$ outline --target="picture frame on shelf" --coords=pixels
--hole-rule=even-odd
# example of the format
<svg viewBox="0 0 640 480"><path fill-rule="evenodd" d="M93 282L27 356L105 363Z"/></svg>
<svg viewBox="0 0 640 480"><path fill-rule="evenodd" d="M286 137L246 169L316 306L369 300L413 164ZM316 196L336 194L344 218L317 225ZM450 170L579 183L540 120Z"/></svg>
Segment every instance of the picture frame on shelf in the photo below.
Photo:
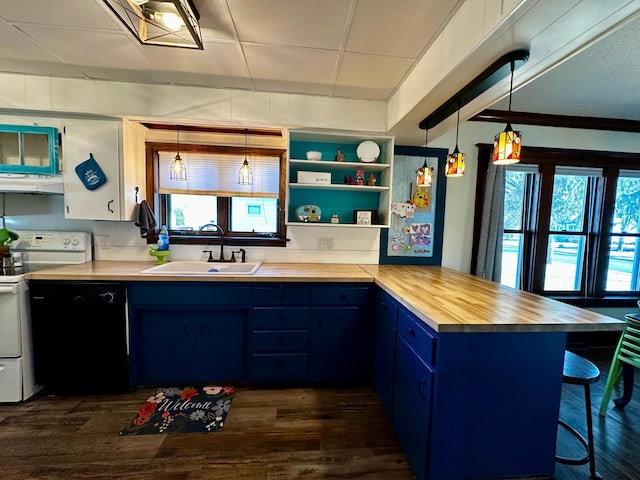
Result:
<svg viewBox="0 0 640 480"><path fill-rule="evenodd" d="M353 212L354 223L357 225L373 225L377 224L378 219L377 218L377 210L366 210L354 209Z"/></svg>

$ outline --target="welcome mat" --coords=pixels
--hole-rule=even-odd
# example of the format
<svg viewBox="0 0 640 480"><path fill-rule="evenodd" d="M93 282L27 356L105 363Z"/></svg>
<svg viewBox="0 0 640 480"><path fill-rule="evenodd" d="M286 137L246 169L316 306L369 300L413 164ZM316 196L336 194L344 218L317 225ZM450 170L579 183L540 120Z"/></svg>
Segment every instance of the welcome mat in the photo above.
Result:
<svg viewBox="0 0 640 480"><path fill-rule="evenodd" d="M133 435L179 433L212 432L222 431L236 388L227 386L206 386L204 387L165 388L156 389L143 405L139 409L136 416L125 429L121 430L120 435Z"/></svg>

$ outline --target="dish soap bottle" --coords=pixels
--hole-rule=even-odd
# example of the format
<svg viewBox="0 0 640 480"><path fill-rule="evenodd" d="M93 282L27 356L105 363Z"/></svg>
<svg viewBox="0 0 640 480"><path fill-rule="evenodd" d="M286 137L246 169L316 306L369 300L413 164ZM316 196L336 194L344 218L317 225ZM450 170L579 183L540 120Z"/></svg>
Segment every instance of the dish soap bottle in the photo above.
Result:
<svg viewBox="0 0 640 480"><path fill-rule="evenodd" d="M160 251L168 251L169 249L169 236L167 228L164 224L159 232L158 241L158 246L157 250Z"/></svg>

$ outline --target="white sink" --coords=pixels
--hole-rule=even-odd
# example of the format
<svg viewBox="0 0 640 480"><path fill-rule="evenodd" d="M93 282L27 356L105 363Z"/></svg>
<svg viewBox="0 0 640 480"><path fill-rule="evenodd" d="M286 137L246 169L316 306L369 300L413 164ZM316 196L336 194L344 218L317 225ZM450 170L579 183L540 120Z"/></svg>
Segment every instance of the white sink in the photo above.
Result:
<svg viewBox="0 0 640 480"><path fill-rule="evenodd" d="M171 275L192 275L209 276L232 275L251 275L255 273L260 266L262 262L230 263L205 262L201 261L172 261L167 263L146 269L140 272L144 274Z"/></svg>

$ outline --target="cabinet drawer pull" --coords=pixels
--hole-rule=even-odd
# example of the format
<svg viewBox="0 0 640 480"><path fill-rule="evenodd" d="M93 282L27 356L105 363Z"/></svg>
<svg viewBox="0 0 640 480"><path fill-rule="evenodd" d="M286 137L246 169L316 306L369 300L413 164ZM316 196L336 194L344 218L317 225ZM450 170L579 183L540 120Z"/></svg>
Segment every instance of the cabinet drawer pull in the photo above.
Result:
<svg viewBox="0 0 640 480"><path fill-rule="evenodd" d="M284 337L280 336L279 336L276 341L279 345L283 345L285 342L285 341Z"/></svg>
<svg viewBox="0 0 640 480"><path fill-rule="evenodd" d="M345 300L347 297L347 295L343 292L339 294L341 295L339 296L340 300Z"/></svg>
<svg viewBox="0 0 640 480"><path fill-rule="evenodd" d="M408 333L408 336L415 339L416 338L416 334L414 330L412 328L408 328L407 335Z"/></svg>
<svg viewBox="0 0 640 480"><path fill-rule="evenodd" d="M426 395L423 394L422 389L422 387L425 383L426 385L426 380L420 380L418 383L418 395L424 400L426 400Z"/></svg>
<svg viewBox="0 0 640 480"><path fill-rule="evenodd" d="M114 211L111 206L113 204L114 200L112 199L113 200L109 200L107 204L107 207L110 213L114 213Z"/></svg>
<svg viewBox="0 0 640 480"><path fill-rule="evenodd" d="M387 311L388 307L387 303L383 301L382 303L381 301L381 308L385 311Z"/></svg>
<svg viewBox="0 0 640 480"><path fill-rule="evenodd" d="M283 313L279 313L277 318L279 319L277 320L283 321L285 319L285 315Z"/></svg>

